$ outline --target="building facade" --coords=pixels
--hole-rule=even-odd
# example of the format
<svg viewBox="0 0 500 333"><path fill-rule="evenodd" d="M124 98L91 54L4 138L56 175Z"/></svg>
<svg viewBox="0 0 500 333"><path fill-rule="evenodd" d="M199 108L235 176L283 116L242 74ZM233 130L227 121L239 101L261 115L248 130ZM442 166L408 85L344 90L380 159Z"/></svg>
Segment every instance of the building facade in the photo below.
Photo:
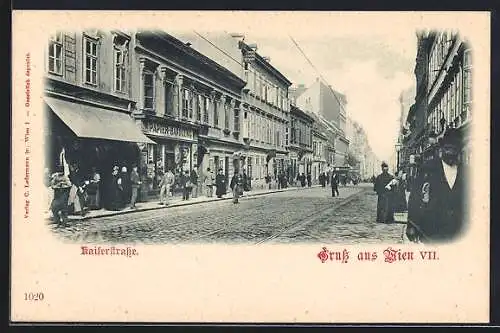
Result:
<svg viewBox="0 0 500 333"><path fill-rule="evenodd" d="M230 71L245 83L241 93L240 115L241 131L240 136L243 146L239 148L238 153L241 157L241 165L249 180L252 188L263 188L268 186L266 179L275 178L280 171L286 171L289 167L289 161L287 148L290 106L288 95L288 88L292 83L270 63L270 59L258 54L256 45L244 43L244 36L237 34L196 32L192 33L177 33L176 36L194 48Z"/></svg>
<svg viewBox="0 0 500 333"><path fill-rule="evenodd" d="M290 113L290 126L289 131L290 135L290 139L288 147L291 168L289 174L289 180L292 182L296 181L298 175L303 173L306 175L311 173L313 157L312 139L313 135L312 133L314 121L314 119L311 115L297 107L292 105Z"/></svg>
<svg viewBox="0 0 500 333"><path fill-rule="evenodd" d="M279 172L290 173L290 159L287 148L289 139L290 113L290 103L288 95L288 89L291 85L290 81L274 67L270 64L269 59L263 57L256 52L256 47L240 41L239 43L242 53L247 83L242 94L245 108L243 116L244 132L243 137L247 146L248 154L246 165L254 168L247 171L257 186L263 186L267 177L275 180Z"/></svg>
<svg viewBox="0 0 500 333"><path fill-rule="evenodd" d="M296 102L297 106L304 110L312 112L323 117L335 133L334 135L335 145L335 156L334 167L344 167L347 162L347 155L349 147L349 141L345 134L347 118L346 109L347 101L346 96L335 91L328 85L318 78L313 84L296 97Z"/></svg>
<svg viewBox="0 0 500 333"><path fill-rule="evenodd" d="M410 108L407 119L408 127L403 133L402 164L413 176L420 164L435 157L437 143L447 130L451 128L458 129L462 137L461 158L463 163L468 164L471 157L469 140L472 109L472 65L470 44L455 33L447 31L433 31L431 32L420 32L417 36L417 59L415 68L416 84L416 95L415 104Z"/></svg>
<svg viewBox="0 0 500 333"><path fill-rule="evenodd" d="M135 34L133 72L135 97L138 101L134 116L141 125L143 132L158 144L146 145L143 150L141 163L150 190L157 189L158 177L169 168L176 174L187 171L195 170L199 176L199 189L207 169L215 170L222 169L228 181L237 166L233 158L233 153L242 149L243 141L240 134L241 128L241 90L245 83L238 76L171 35L160 31L140 31Z"/></svg>
<svg viewBox="0 0 500 333"><path fill-rule="evenodd" d="M133 35L122 31L87 30L76 32L55 32L48 40L46 53L44 97L45 101L44 115L45 121L44 126L46 154L46 167L51 171L62 170L68 175L70 170L78 170L80 177L90 177L93 167L101 176L101 184L107 184L114 166L121 168L126 167L129 173L132 166L140 162L140 144L156 144L143 134L133 119L132 112L136 103L132 92L131 57ZM104 186L101 192L101 200L105 202L111 195Z"/></svg>

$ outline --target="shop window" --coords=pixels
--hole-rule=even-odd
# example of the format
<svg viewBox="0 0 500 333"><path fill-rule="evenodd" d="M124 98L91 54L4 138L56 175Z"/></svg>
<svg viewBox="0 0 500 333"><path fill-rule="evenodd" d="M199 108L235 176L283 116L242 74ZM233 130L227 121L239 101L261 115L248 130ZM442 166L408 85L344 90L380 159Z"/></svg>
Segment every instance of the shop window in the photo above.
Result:
<svg viewBox="0 0 500 333"><path fill-rule="evenodd" d="M240 130L240 110L238 109L234 109L234 130L235 132L239 132Z"/></svg>
<svg viewBox="0 0 500 333"><path fill-rule="evenodd" d="M62 75L62 65L63 43L63 35L60 31L50 37L49 43L48 56L48 71L53 74Z"/></svg>
<svg viewBox="0 0 500 333"><path fill-rule="evenodd" d="M151 110L155 109L154 108L155 98L155 84L154 80L155 80L153 72L149 71L145 71L144 74L144 109Z"/></svg>
<svg viewBox="0 0 500 333"><path fill-rule="evenodd" d="M92 39L86 35L84 38L84 82L93 85L97 85L98 58L98 44L97 40Z"/></svg>

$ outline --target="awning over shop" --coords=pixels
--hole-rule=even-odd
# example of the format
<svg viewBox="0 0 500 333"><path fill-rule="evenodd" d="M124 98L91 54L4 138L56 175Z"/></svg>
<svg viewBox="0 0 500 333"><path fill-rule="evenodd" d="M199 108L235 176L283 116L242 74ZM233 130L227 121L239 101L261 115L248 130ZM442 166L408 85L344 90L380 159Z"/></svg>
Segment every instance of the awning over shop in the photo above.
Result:
<svg viewBox="0 0 500 333"><path fill-rule="evenodd" d="M156 144L156 143L144 135L139 127L138 127L130 116L124 113L103 109L88 105L78 103L74 103L50 97L44 97L45 102L60 119L79 137L84 138L103 139L121 141Z"/></svg>

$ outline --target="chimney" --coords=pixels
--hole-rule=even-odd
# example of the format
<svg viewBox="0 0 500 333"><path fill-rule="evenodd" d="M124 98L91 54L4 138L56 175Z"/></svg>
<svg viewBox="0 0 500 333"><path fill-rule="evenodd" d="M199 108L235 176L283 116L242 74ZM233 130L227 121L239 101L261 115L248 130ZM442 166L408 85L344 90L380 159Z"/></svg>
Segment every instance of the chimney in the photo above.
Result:
<svg viewBox="0 0 500 333"><path fill-rule="evenodd" d="M240 33L231 33L230 36L239 40L240 41L244 41L245 39L245 35Z"/></svg>
<svg viewBox="0 0 500 333"><path fill-rule="evenodd" d="M263 56L263 59L268 62L272 61L271 60L271 58L267 56Z"/></svg>
<svg viewBox="0 0 500 333"><path fill-rule="evenodd" d="M257 51L257 44L253 43L252 44L248 44L248 48L249 47L255 51Z"/></svg>

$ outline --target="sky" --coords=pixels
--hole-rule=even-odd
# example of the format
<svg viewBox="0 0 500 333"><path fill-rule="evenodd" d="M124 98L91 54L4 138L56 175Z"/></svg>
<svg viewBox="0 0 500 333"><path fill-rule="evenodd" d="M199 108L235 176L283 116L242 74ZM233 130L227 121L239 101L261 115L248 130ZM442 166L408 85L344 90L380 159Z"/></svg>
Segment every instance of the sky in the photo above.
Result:
<svg viewBox="0 0 500 333"><path fill-rule="evenodd" d="M399 129L401 108L398 100L401 92L415 86L414 68L415 64L417 40L416 31L424 26L423 15L394 13L327 13L323 12L279 13L269 12L225 14L201 16L196 20L190 21L190 28L204 33L209 31L214 35L221 33L238 33L244 35L246 44L257 44L259 55L271 57L270 62L295 85L302 84L309 86L321 75L334 89L346 95L348 103L346 109L347 115L360 124L365 129L371 148L380 160L390 161L395 153L395 145ZM312 67L292 41L291 36L315 66ZM169 21L173 27L176 22Z"/></svg>
<svg viewBox="0 0 500 333"><path fill-rule="evenodd" d="M415 30L400 31L396 36L381 35L335 36L322 35L317 37L285 35L281 36L272 36L245 34L245 42L258 44L258 54L271 57L271 64L277 68L295 84L304 84L309 87L319 74L336 90L346 95L348 103L346 109L348 116L362 125L365 130L371 147L379 159L389 161L394 154L396 141L398 133L401 108L398 100L401 92L415 85L414 71L416 52L416 39ZM290 36L294 39L313 64L315 68L310 65L292 41Z"/></svg>

